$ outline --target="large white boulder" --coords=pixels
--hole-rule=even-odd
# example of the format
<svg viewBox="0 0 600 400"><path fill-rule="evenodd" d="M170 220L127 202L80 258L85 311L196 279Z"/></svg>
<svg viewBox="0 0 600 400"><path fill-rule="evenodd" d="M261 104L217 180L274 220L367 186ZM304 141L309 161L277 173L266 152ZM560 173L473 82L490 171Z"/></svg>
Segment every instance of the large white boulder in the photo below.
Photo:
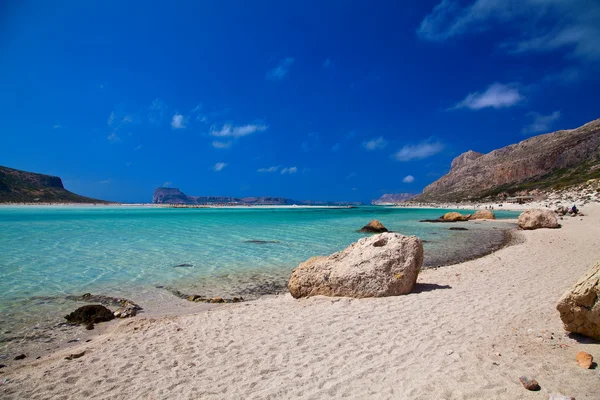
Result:
<svg viewBox="0 0 600 400"><path fill-rule="evenodd" d="M600 341L600 261L590 270L573 286L561 297L557 305L565 330L590 337Z"/></svg>
<svg viewBox="0 0 600 400"><path fill-rule="evenodd" d="M518 219L518 224L521 229L530 230L542 228L558 228L559 226L557 218L555 213L548 209L532 209L521 213Z"/></svg>
<svg viewBox="0 0 600 400"><path fill-rule="evenodd" d="M412 291L423 261L423 248L421 240L415 236L406 236L396 233L388 232L361 239L343 250L329 256L315 257L309 259L293 270L288 285L291 295L296 298L318 295L334 296L363 297L380 297L407 294Z"/></svg>

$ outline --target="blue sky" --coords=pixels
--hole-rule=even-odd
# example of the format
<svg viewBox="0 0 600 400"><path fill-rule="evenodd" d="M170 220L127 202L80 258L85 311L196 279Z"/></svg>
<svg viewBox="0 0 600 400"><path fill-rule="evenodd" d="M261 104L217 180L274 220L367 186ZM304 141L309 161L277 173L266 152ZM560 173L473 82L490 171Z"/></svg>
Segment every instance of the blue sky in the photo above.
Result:
<svg viewBox="0 0 600 400"><path fill-rule="evenodd" d="M467 150L487 152L540 133L573 128L600 117L600 2L592 0L438 0L413 2L283 1L156 2L4 1L0 4L0 133L0 165L61 176L67 188L79 194L116 201L149 201L156 186L177 187L189 194L241 196L268 195L300 199L368 201L384 193L417 192L448 171L452 158Z"/></svg>

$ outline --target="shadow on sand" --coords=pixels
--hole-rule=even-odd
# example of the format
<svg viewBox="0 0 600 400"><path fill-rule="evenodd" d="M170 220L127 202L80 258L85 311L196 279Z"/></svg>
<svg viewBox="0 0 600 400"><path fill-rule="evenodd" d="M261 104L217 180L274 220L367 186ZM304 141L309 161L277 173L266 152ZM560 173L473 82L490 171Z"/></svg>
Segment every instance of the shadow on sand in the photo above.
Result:
<svg viewBox="0 0 600 400"><path fill-rule="evenodd" d="M427 292L440 289L451 289L452 287L448 285L442 285L426 283L416 283L412 293L418 293Z"/></svg>

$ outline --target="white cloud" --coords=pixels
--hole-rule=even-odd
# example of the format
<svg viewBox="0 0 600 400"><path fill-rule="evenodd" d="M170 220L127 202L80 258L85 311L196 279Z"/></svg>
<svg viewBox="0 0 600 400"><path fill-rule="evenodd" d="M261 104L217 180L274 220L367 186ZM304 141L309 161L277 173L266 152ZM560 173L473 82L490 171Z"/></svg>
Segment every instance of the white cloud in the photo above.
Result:
<svg viewBox="0 0 600 400"><path fill-rule="evenodd" d="M114 111L112 111L107 120L107 123L109 126L113 124L115 120L116 116Z"/></svg>
<svg viewBox="0 0 600 400"><path fill-rule="evenodd" d="M237 138L249 135L256 132L264 131L268 128L266 125L258 124L250 124L238 126L233 126L229 124L225 124L221 129L214 129L209 133L213 136L218 137L230 137Z"/></svg>
<svg viewBox="0 0 600 400"><path fill-rule="evenodd" d="M270 166L272 167L264 168L260 168L256 171L261 172L265 172L269 173L276 172L278 171L280 167L278 166Z"/></svg>
<svg viewBox="0 0 600 400"><path fill-rule="evenodd" d="M451 109L467 108L473 110L477 110L490 107L497 109L510 107L516 105L524 99L516 85L512 84L506 84L494 83L487 88L484 92L474 92L469 94L465 99L458 103L453 107Z"/></svg>
<svg viewBox="0 0 600 400"><path fill-rule="evenodd" d="M555 111L549 115L542 115L538 113L534 112L528 113L528 117L529 116L533 117L533 122L522 129L522 133L526 134L541 133L549 132L554 122L558 120L561 116L560 111Z"/></svg>
<svg viewBox="0 0 600 400"><path fill-rule="evenodd" d="M98 182L101 184L110 184L112 181L112 179L111 178Z"/></svg>
<svg viewBox="0 0 600 400"><path fill-rule="evenodd" d="M341 144L339 143L337 143L333 145L331 149L332 152L338 152L340 150L341 146Z"/></svg>
<svg viewBox="0 0 600 400"><path fill-rule="evenodd" d="M175 129L182 129L186 128L184 117L182 114L175 114L172 119L171 124L172 128Z"/></svg>
<svg viewBox="0 0 600 400"><path fill-rule="evenodd" d="M380 135L380 137L372 139L368 141L363 142L363 146L366 150L371 151L385 148L388 144L386 140L385 140Z"/></svg>
<svg viewBox="0 0 600 400"><path fill-rule="evenodd" d="M407 175L407 176L403 178L402 182L405 183L412 183L416 180L415 179L412 175Z"/></svg>
<svg viewBox="0 0 600 400"><path fill-rule="evenodd" d="M596 45L600 34L600 3L587 0L477 0L464 7L458 0L443 0L422 21L417 31L421 38L434 41L443 41L460 35L490 30L499 25L504 31L503 36L509 39L500 45L510 53L537 52L547 52L561 49L566 50L569 56L583 60L600 60L600 46Z"/></svg>
<svg viewBox="0 0 600 400"><path fill-rule="evenodd" d="M355 187L356 188L352 188L352 191L355 191L359 190L359 189Z"/></svg>
<svg viewBox="0 0 600 400"><path fill-rule="evenodd" d="M215 164L212 169L216 172L218 172L224 169L228 164L223 162L219 162Z"/></svg>
<svg viewBox="0 0 600 400"><path fill-rule="evenodd" d="M139 145L134 148L134 151L138 151L143 148L143 145L139 144L141 145Z"/></svg>
<svg viewBox="0 0 600 400"><path fill-rule="evenodd" d="M289 72L291 67L294 62L294 58L289 57L281 59L276 67L267 72L266 79L274 81L281 80L285 78Z"/></svg>
<svg viewBox="0 0 600 400"><path fill-rule="evenodd" d="M107 136L107 140L112 143L117 143L121 142L121 140L119 136L117 136L116 132L113 132Z"/></svg>
<svg viewBox="0 0 600 400"><path fill-rule="evenodd" d="M63 127L59 124L55 124L54 126L53 124L53 129L60 129Z"/></svg>
<svg viewBox="0 0 600 400"><path fill-rule="evenodd" d="M122 120L122 123L132 123L133 121L133 116L129 115L125 115Z"/></svg>
<svg viewBox="0 0 600 400"><path fill-rule="evenodd" d="M172 182L170 181L165 181L162 186L163 187L168 187L172 185Z"/></svg>
<svg viewBox="0 0 600 400"><path fill-rule="evenodd" d="M224 141L213 141L212 144L213 147L217 149L227 149L231 148L233 142L231 141L222 142Z"/></svg>
<svg viewBox="0 0 600 400"><path fill-rule="evenodd" d="M394 154L394 158L399 161L407 161L424 159L434 155L442 151L444 147L443 143L437 142L425 142L415 145L407 145Z"/></svg>
<svg viewBox="0 0 600 400"><path fill-rule="evenodd" d="M293 174L297 173L297 167L293 166L295 167L284 168L281 170L281 174Z"/></svg>

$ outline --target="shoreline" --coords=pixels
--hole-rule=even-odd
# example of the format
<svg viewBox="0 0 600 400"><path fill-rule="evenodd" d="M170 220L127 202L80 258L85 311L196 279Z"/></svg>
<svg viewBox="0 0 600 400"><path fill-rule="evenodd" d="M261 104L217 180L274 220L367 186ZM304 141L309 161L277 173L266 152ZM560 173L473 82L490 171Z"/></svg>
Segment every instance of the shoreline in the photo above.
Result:
<svg viewBox="0 0 600 400"><path fill-rule="evenodd" d="M600 206L589 207L584 218L565 218L562 229L518 232L524 241L516 246L507 246L482 258L435 269L425 269L420 274L415 291L411 295L373 299L358 299L317 297L295 301L290 295L266 296L255 301L217 307L204 312L162 317L141 316L119 321L88 343L81 343L35 360L13 361L0 377L8 380L0 389L6 398L24 398L36 393L48 398L57 397L109 396L117 398L179 396L215 398L289 398L303 392L309 398L335 397L422 398L539 398L539 393L527 392L517 380L521 374L533 375L540 383L544 392L559 392L581 399L592 398L600 389L596 371L579 369L573 359L579 349L600 357L600 344L566 334L554 306L560 295L600 258ZM75 361L63 360L67 354L85 351L85 355ZM152 379L164 370L164 379Z"/></svg>

